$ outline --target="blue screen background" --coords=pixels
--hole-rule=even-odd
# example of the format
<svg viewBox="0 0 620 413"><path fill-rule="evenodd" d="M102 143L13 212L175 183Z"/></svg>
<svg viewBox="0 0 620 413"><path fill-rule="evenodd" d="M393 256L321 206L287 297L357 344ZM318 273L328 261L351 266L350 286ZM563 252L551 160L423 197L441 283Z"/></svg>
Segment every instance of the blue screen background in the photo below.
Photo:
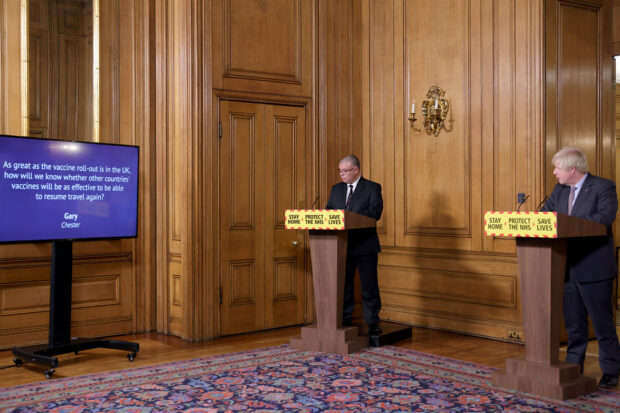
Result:
<svg viewBox="0 0 620 413"><path fill-rule="evenodd" d="M0 242L16 242L75 239L135 237L137 233L137 216L139 148L135 146L114 145L17 137L0 135ZM61 194L85 198L89 195L96 200L61 200L37 199L45 196L49 197ZM41 169L43 164L79 167L83 171L61 171L53 169ZM31 188L38 185L39 189L16 190L11 184L19 184ZM98 185L98 189L79 190L74 184L90 187ZM43 189L44 184L54 183L56 189ZM47 179L46 174L60 176L57 180ZM20 162L25 167L14 171L14 166ZM124 168L121 173L113 173L111 168ZM75 176L88 177L87 181L76 180ZM115 185L124 191L111 191ZM117 178L128 182L114 182ZM36 163L40 169L33 169ZM109 190L99 190L103 187Z"/></svg>

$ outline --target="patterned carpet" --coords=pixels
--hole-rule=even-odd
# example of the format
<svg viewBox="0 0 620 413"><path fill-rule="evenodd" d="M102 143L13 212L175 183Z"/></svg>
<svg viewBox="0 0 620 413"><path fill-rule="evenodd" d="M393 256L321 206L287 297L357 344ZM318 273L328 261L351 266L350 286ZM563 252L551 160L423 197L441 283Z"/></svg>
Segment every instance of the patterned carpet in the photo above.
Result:
<svg viewBox="0 0 620 413"><path fill-rule="evenodd" d="M112 412L162 412L179 411L198 412L299 411L304 412L337 411L392 412L431 411L454 412L460 411L565 412L620 412L620 391L598 391L590 395L563 402L541 398L496 388L489 384L491 368L481 365L389 346L369 349L349 356L344 356L294 350L285 345L248 352L244 352L79 377L50 380L38 383L0 389L0 412Z"/></svg>

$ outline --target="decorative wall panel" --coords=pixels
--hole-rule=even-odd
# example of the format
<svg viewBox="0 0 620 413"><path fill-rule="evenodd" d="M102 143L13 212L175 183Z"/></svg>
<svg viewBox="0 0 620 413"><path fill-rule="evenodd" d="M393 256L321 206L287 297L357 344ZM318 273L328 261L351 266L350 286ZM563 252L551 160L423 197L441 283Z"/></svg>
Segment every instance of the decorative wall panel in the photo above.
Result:
<svg viewBox="0 0 620 413"><path fill-rule="evenodd" d="M397 187L402 196L397 202L398 244L415 245L417 236L438 235L451 237L469 235L470 231L470 145L468 107L470 68L469 52L470 48L470 2L445 0L437 2L414 1L404 2L404 14L405 76L410 81L405 108L409 108L414 98L420 108L428 90L433 84L445 90L450 103L450 114L446 124L446 129L438 138L428 133L415 134L406 129L402 144L396 147L405 155L405 161L396 173L402 174L402 186ZM441 14L437 15L437 9L443 10ZM403 105L398 112L403 115Z"/></svg>
<svg viewBox="0 0 620 413"><path fill-rule="evenodd" d="M359 6L363 29L361 33L362 90L369 90L363 97L363 163L371 166L370 177L384 185L385 213L379 225L383 252L379 256L379 279L383 303L382 318L503 338L520 325L520 306L514 241L488 238L481 232L484 210L516 210L517 192L530 194L529 210L542 199L542 93L542 3L538 1L447 0L436 2L417 0L395 0L383 2L362 1ZM421 106L431 85L444 89L450 106L444 129L437 135L412 130L407 119L414 99L417 109L417 128L423 124Z"/></svg>
<svg viewBox="0 0 620 413"><path fill-rule="evenodd" d="M612 23L612 9L611 1L599 0L590 0L585 2L569 1L552 1L546 0L546 11L548 22L546 32L546 65L548 69L546 75L547 88L546 107L546 160L549 165L553 154L563 146L579 146L586 154L591 171L596 174L614 179L614 139L612 107L613 97L611 88L604 86L612 83L611 29ZM546 173L545 191L550 194L555 181L550 168Z"/></svg>
<svg viewBox="0 0 620 413"><path fill-rule="evenodd" d="M312 85L312 16L313 0L215 0L211 2L213 10L213 87L217 89L235 90L246 92L279 93L287 95L310 96Z"/></svg>

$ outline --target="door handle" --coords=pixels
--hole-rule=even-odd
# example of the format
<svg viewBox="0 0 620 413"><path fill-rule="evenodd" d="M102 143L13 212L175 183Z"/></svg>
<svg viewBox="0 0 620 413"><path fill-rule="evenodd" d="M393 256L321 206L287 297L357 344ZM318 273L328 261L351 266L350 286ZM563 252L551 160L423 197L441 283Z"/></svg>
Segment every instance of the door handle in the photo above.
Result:
<svg viewBox="0 0 620 413"><path fill-rule="evenodd" d="M298 246L298 241L292 241L291 244L296 247Z"/></svg>

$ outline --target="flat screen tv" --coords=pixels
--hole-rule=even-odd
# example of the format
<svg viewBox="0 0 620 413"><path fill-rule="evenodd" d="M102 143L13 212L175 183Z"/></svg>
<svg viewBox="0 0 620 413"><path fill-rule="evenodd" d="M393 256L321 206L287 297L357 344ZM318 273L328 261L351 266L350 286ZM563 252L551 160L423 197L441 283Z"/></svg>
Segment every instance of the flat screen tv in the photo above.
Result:
<svg viewBox="0 0 620 413"><path fill-rule="evenodd" d="M121 238L137 237L139 147L135 146L56 140L0 135L0 243Z"/></svg>

